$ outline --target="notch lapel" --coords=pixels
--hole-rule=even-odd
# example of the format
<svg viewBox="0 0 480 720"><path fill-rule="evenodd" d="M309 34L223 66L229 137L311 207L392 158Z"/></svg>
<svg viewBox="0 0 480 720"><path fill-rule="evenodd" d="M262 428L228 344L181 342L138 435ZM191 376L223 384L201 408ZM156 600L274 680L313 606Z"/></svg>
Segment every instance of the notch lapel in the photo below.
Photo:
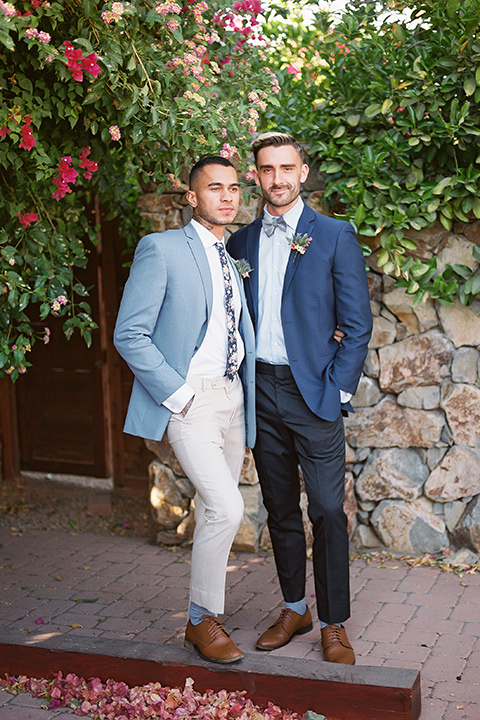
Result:
<svg viewBox="0 0 480 720"><path fill-rule="evenodd" d="M205 298L207 309L207 317L210 318L213 300L213 289L210 269L204 247L196 231L190 222L188 225L183 228L186 236L186 239L197 265L202 283L204 288Z"/></svg>
<svg viewBox="0 0 480 720"><path fill-rule="evenodd" d="M315 219L315 213L309 206L305 205L301 215L296 229L294 234L306 234L311 237L313 233L313 226ZM292 248L288 261L284 282L282 298L288 290L297 269L303 257L300 253L296 253Z"/></svg>

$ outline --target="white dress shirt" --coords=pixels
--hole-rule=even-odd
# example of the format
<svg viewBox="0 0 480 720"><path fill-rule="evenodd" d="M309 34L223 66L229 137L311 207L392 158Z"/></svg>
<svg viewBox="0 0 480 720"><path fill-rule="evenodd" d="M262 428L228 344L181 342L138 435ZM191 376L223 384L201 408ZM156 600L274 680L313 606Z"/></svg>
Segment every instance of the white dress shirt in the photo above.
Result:
<svg viewBox="0 0 480 720"><path fill-rule="evenodd" d="M191 221L203 244L209 265L212 279L213 297L211 315L204 338L200 347L191 360L188 371L188 375L208 378L216 378L225 376L227 357L227 332L226 315L224 299L225 293L224 278L219 253L215 245L218 240L215 235L195 220ZM238 368L244 357L244 344L239 332L239 324L242 307L239 289L234 274L234 269L230 266L234 302L238 360ZM174 413L180 412L194 395L194 391L187 382L162 403ZM184 318L187 323L189 318Z"/></svg>
<svg viewBox="0 0 480 720"><path fill-rule="evenodd" d="M287 225L287 230L276 227L273 235L268 236L262 228L260 235L259 248L259 262L258 315L256 341L256 359L262 362L278 365L289 365L281 319L281 308L283 287L285 274L291 250L288 240L294 236L304 205L303 200L299 197L297 202L283 217ZM350 393L340 390L340 397L342 404L347 402L353 397ZM272 217L265 207L264 213Z"/></svg>

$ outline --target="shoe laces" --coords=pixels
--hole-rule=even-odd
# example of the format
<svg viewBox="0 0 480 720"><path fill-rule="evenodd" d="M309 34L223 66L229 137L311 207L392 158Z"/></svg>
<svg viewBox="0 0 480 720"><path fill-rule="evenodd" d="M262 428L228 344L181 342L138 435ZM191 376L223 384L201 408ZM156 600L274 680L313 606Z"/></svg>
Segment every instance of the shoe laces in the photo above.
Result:
<svg viewBox="0 0 480 720"><path fill-rule="evenodd" d="M212 637L213 640L221 634L223 634L230 637L225 629L223 624L217 617L210 615L203 615L202 620L206 621L208 626L208 630Z"/></svg>
<svg viewBox="0 0 480 720"><path fill-rule="evenodd" d="M331 625L326 627L327 633L328 647L335 642L340 642L343 646L342 638L342 634L341 632L342 628L336 625Z"/></svg>
<svg viewBox="0 0 480 720"><path fill-rule="evenodd" d="M289 616L293 611L287 608L283 608L280 614L280 615L277 620L271 627L274 627L278 625L282 625L283 626L285 621L287 620Z"/></svg>

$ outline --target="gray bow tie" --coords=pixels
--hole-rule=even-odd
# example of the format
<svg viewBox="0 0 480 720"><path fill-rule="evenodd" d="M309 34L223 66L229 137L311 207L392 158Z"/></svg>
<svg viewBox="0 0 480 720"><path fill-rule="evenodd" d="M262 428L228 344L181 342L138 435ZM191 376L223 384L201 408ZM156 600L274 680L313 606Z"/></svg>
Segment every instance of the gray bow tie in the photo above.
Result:
<svg viewBox="0 0 480 720"><path fill-rule="evenodd" d="M262 226L267 236L271 236L274 232L277 227L281 229L285 232L287 231L287 224L283 216L275 217L271 217L265 214L263 215L262 222Z"/></svg>

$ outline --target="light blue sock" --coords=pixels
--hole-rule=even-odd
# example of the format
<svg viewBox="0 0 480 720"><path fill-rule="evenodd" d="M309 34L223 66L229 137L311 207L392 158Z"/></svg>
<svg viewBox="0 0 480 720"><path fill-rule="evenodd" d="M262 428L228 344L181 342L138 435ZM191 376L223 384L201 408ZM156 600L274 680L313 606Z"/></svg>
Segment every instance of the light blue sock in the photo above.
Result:
<svg viewBox="0 0 480 720"><path fill-rule="evenodd" d="M339 627L341 627L341 623L325 623L322 621L320 621L321 625L321 629L324 629L327 625L332 624L330 625L335 625Z"/></svg>
<svg viewBox="0 0 480 720"><path fill-rule="evenodd" d="M285 602L285 608L293 610L296 613L300 615L304 615L307 609L306 601L304 597L302 600L295 602Z"/></svg>
<svg viewBox="0 0 480 720"><path fill-rule="evenodd" d="M200 606L193 602L190 602L189 611L189 618L190 622L194 625L198 625L202 620L202 615L209 615L216 616L216 614L201 606Z"/></svg>

